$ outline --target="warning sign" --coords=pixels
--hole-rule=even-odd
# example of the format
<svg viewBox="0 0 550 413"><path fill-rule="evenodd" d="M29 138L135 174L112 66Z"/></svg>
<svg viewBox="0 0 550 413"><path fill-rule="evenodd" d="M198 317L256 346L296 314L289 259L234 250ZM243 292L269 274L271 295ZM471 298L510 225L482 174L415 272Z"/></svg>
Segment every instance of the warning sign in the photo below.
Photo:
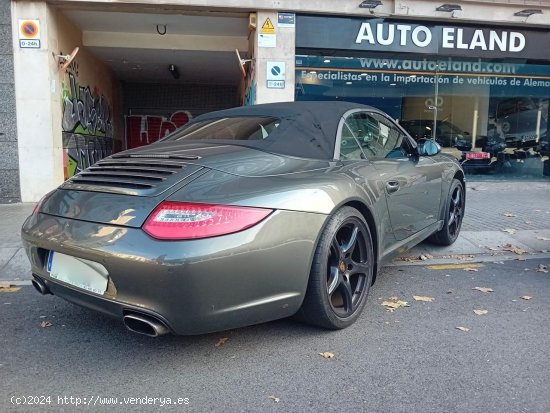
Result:
<svg viewBox="0 0 550 413"><path fill-rule="evenodd" d="M40 48L40 29L39 20L24 20L20 19L19 22L19 40L21 48Z"/></svg>
<svg viewBox="0 0 550 413"><path fill-rule="evenodd" d="M260 33L265 34L275 34L275 28L272 22L268 16L263 24L260 30Z"/></svg>

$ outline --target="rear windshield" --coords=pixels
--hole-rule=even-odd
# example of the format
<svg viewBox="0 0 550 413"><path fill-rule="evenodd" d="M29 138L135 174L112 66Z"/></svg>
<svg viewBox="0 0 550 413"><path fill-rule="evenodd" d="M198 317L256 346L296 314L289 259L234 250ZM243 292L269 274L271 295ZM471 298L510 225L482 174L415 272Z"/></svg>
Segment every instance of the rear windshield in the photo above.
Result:
<svg viewBox="0 0 550 413"><path fill-rule="evenodd" d="M229 117L205 120L193 123L186 127L168 136L163 140L167 141L194 140L245 140L245 141L266 139L280 124L280 119L273 117L252 117L245 116L241 117Z"/></svg>

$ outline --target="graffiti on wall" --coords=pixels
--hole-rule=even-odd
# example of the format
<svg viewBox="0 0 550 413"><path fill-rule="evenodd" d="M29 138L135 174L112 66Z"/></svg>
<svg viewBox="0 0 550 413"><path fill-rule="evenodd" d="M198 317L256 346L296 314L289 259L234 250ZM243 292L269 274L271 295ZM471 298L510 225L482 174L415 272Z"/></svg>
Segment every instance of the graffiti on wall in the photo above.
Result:
<svg viewBox="0 0 550 413"><path fill-rule="evenodd" d="M111 117L111 108L107 98L96 89L92 90L89 86L82 86L77 83L78 71L78 63L72 62L66 71L69 81L67 86L64 82L62 88L62 123L64 178L68 179L104 157L113 153L113 138L114 130Z"/></svg>
<svg viewBox="0 0 550 413"><path fill-rule="evenodd" d="M75 75L69 71L69 90L64 90L62 127L64 132L72 132L95 136L113 137L113 127L111 121L111 111L108 101L103 94L99 96L96 90L93 94L89 86L78 86Z"/></svg>
<svg viewBox="0 0 550 413"><path fill-rule="evenodd" d="M126 142L129 149L155 142L189 122L193 116L187 111L178 111L167 117L152 115L132 115L126 116Z"/></svg>

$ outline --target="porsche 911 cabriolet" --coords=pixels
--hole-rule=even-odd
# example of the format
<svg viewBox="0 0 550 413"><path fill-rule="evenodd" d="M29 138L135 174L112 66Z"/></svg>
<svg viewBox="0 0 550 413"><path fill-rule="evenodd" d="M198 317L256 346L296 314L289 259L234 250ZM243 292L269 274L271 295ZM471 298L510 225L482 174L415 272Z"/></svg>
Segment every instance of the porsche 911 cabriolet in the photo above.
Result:
<svg viewBox="0 0 550 413"><path fill-rule="evenodd" d="M347 102L290 102L234 108L202 115L157 143L108 156L70 179L43 197L22 227L22 239L32 267L34 287L43 294L53 294L71 302L121 319L129 330L155 337L167 333L190 335L241 327L291 316L322 328L339 329L352 325L360 315L381 265L425 239L443 245L451 245L459 235L465 207L465 177L457 160L440 153L440 147L433 140L414 141L394 120L375 108Z"/></svg>

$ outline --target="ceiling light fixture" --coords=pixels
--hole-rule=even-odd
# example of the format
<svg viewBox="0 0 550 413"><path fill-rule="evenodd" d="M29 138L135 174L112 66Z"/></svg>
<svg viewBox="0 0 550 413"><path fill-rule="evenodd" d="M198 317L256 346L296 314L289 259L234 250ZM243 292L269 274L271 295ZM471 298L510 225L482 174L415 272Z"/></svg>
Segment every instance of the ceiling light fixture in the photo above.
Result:
<svg viewBox="0 0 550 413"><path fill-rule="evenodd" d="M460 5L456 4L444 4L436 8L436 11L448 12L459 11L457 10L462 10L462 8Z"/></svg>
<svg viewBox="0 0 550 413"><path fill-rule="evenodd" d="M358 7L361 8L373 9L377 7L378 6L382 5L382 1L380 0L365 0L360 3Z"/></svg>
<svg viewBox="0 0 550 413"><path fill-rule="evenodd" d="M540 9L526 9L518 12L514 13L514 16L527 17L528 17L534 14L543 14L542 10Z"/></svg>
<svg viewBox="0 0 550 413"><path fill-rule="evenodd" d="M179 79L180 76L178 68L174 64L170 64L168 67L168 69L170 73L174 78L175 79Z"/></svg>

